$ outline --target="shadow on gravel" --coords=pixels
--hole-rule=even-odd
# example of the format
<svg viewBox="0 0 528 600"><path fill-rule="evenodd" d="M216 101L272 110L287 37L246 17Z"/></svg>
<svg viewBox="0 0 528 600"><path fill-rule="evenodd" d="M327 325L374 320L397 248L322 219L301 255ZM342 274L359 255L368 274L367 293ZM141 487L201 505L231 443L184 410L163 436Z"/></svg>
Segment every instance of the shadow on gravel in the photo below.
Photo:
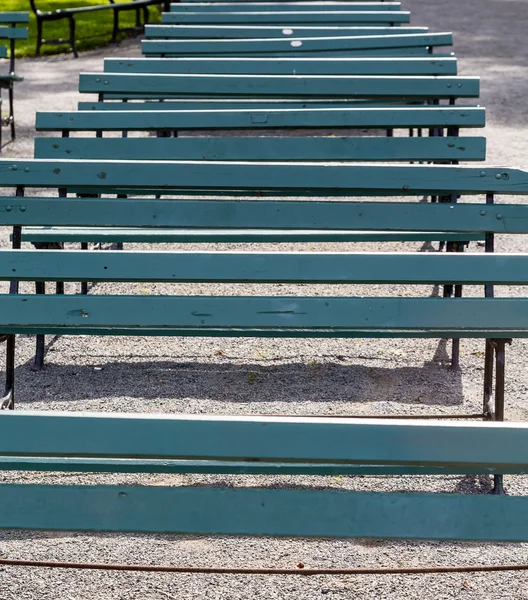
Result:
<svg viewBox="0 0 528 600"><path fill-rule="evenodd" d="M53 363L53 353L48 354L47 363L43 371L32 373L29 362L17 368L17 402L25 405L48 400L85 401L90 399L131 397L155 401L154 411L162 398L176 401L203 400L240 404L243 413L245 403L282 402L286 403L329 402L328 411L332 415L332 403L347 403L346 408L340 407L339 411L348 414L354 409L350 405L377 402L423 406L461 406L464 402L460 372L448 368L447 340L440 340L435 355L421 367L394 365L394 359L404 361L388 349L387 355L379 356L393 366L370 366L363 364L346 364L348 358L336 356L304 362L300 361L272 364L265 360L241 364L234 357L218 356L219 362L205 362L201 359L152 361L139 357L130 357L130 361L96 362L91 365L61 365ZM358 356L359 361L373 357Z"/></svg>

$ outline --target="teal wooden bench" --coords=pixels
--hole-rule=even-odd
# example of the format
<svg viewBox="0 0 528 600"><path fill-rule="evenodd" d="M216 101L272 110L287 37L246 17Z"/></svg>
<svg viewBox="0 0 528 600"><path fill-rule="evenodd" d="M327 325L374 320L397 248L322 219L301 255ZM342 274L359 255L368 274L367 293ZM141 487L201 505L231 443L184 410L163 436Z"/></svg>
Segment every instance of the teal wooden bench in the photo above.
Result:
<svg viewBox="0 0 528 600"><path fill-rule="evenodd" d="M57 160L0 161L0 186L15 189L17 194L0 198L1 225L13 227L13 251L0 251L0 278L11 282L11 294L1 296L0 333L8 334L7 391L3 404L7 407L13 404L15 334L248 336L267 337L397 337L486 338L483 413L476 416L501 420L504 415L504 369L506 340L528 336L528 301L524 298L493 298L495 285L527 285L528 275L525 255L492 255L495 233L528 233L528 204L494 204L495 194L528 194L528 172L498 167L348 165L337 163L265 163ZM202 229L385 231L444 231L486 234L486 254L328 253L104 252L21 250L21 226L116 227ZM55 282L102 281L245 283L425 284L455 285L455 298L292 297L144 296L16 294L19 281ZM343 197L420 195L485 196L485 202L425 204L413 202L343 201ZM162 198L98 198L98 194L122 191L151 192L154 181ZM484 298L461 298L462 285L484 285ZM80 186L93 195L89 198L66 198L64 190ZM41 188L47 196L25 195L25 188ZM492 395L493 359L496 358L496 388ZM193 194L212 196L214 200L193 199ZM326 199L305 203L305 197ZM57 188L63 197L52 197ZM293 195L299 200L280 200Z"/></svg>
<svg viewBox="0 0 528 600"><path fill-rule="evenodd" d="M11 139L14 140L16 136L14 104L14 85L23 81L23 77L17 74L15 68L15 49L16 41L20 39L27 39L28 35L28 28L18 26L24 25L29 23L29 14L24 12L0 12L0 42L6 39L9 43L9 62L8 73L0 73L0 96L2 89L8 90L9 106L9 114L4 118L0 115L0 152L2 144L2 126L9 126L11 131ZM7 58L7 53L5 47L0 47L0 58ZM0 108L1 106L1 97L0 99Z"/></svg>
<svg viewBox="0 0 528 600"><path fill-rule="evenodd" d="M344 56L377 57L429 56L438 47L452 46L452 33L439 33L437 34L414 34L371 36L281 39L219 40L142 40L142 51L145 56L173 57L206 56L216 57L221 55L242 56L296 56L318 56L339 57ZM444 57L435 53L435 57Z"/></svg>
<svg viewBox="0 0 528 600"><path fill-rule="evenodd" d="M454 56L441 59L435 57L397 58L388 59L378 58L254 58L232 57L212 58L185 58L105 58L103 71L111 73L180 74L262 74L279 75L283 74L316 75L395 75L402 76L457 75L457 60Z"/></svg>
<svg viewBox="0 0 528 600"><path fill-rule="evenodd" d="M205 25L234 24L249 25L263 25L278 24L285 27L304 24L322 25L349 24L363 25L368 27L383 26L396 26L410 22L410 11L357 11L351 8L347 10L332 11L322 10L299 10L286 12L282 11L250 12L242 12L231 10L223 12L205 10L190 12L166 12L162 17L163 24L183 25L196 24Z"/></svg>
<svg viewBox="0 0 528 600"><path fill-rule="evenodd" d="M234 39L238 38L247 39L256 39L277 38L288 39L302 38L347 37L373 35L393 35L416 34L425 34L429 31L427 27L382 27L320 26L294 26L290 27L278 26L259 26L241 25L237 26L225 25L150 25L145 27L145 38L154 40L169 39Z"/></svg>
<svg viewBox="0 0 528 600"><path fill-rule="evenodd" d="M30 412L3 413L0 422L0 464L2 469L39 470L141 472L157 469L162 472L221 473L285 473L334 474L337 466L340 474L397 471L406 474L441 471L447 474L508 472L525 475L528 469L528 431L525 423L450 424L301 418L229 417L184 415ZM314 488L308 483L301 488L237 485L228 487L208 482L199 486L181 486L20 484L4 483L0 485L0 529L87 531L332 538L369 538L527 542L526 514L528 497L482 494L356 491Z"/></svg>

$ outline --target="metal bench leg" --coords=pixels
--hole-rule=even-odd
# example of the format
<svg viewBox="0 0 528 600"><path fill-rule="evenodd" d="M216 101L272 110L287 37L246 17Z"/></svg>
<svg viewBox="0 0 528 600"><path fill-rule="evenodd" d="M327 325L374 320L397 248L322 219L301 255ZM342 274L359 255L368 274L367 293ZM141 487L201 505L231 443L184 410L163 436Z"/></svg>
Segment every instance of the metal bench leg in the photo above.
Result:
<svg viewBox="0 0 528 600"><path fill-rule="evenodd" d="M500 339L490 340L495 350L495 368L496 372L495 381L495 408L493 421L504 421L504 399L505 377L505 347L506 343L511 343L511 340ZM503 480L503 475L498 474L494 476L494 486L491 493L495 495L505 495Z"/></svg>
<svg viewBox="0 0 528 600"><path fill-rule="evenodd" d="M14 84L12 81L9 86L9 116L11 132L11 140L15 140L16 136L15 127L14 102Z"/></svg>
<svg viewBox="0 0 528 600"><path fill-rule="evenodd" d="M73 54L75 58L78 58L78 52L77 50L75 37L76 31L76 27L75 20L73 16L68 17L69 21L70 39L70 44Z"/></svg>
<svg viewBox="0 0 528 600"><path fill-rule="evenodd" d="M111 42L113 43L117 43L117 37L119 29L119 12L117 8L114 8L113 13L113 28Z"/></svg>
<svg viewBox="0 0 528 600"><path fill-rule="evenodd" d="M36 336L36 344L34 362L31 370L42 370L44 364L45 346L45 336L40 334ZM45 294L45 282L35 282L35 290L36 294Z"/></svg>
<svg viewBox="0 0 528 600"><path fill-rule="evenodd" d="M36 50L35 54L37 57L41 55L41 50L43 39L43 21L38 15L37 17L37 29Z"/></svg>
<svg viewBox="0 0 528 600"><path fill-rule="evenodd" d="M82 283L81 281L81 294L86 295L88 294L88 283L87 281L83 281ZM86 242L81 242L81 250L88 250L88 243Z"/></svg>

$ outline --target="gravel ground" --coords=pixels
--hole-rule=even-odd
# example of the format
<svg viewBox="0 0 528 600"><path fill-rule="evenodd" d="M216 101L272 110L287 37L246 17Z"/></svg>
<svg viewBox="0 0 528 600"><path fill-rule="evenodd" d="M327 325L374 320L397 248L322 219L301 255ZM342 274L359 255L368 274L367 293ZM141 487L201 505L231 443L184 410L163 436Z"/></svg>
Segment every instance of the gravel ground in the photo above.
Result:
<svg viewBox="0 0 528 600"><path fill-rule="evenodd" d="M442 340L279 340L128 338L109 337L104 339L64 337L48 340L47 368L39 374L29 370L34 340L22 337L18 345L17 390L18 409L217 413L375 414L472 412L480 410L483 369L482 342L463 341L460 372L448 369L449 342ZM528 544L450 544L365 540L285 540L131 535L89 535L8 531L0 533L1 557L191 565L294 567L299 561L310 567L406 566L528 562ZM161 600L176 598L317 598L323 595L339 598L528 598L528 575L521 573L435 575L421 576L291 577L207 576L62 571L7 567L0 570L0 599L138 599ZM462 74L482 76L482 104L488 108L488 163L522 167L526 150L528 47L524 44L528 21L525 0L407 0L405 6L413 11L413 23L439 31L453 31ZM77 92L77 72L100 70L103 56L139 56L139 41L131 40L119 46L87 53L77 60L67 57L19 61L19 67L27 82L17 87L18 141L3 148L3 157L31 156L35 110L48 109L74 110L80 97ZM300 478L283 476L279 485L310 484L338 489L457 491L476 493L489 491L489 479L468 477L426 477ZM2 481L141 483L175 485L219 480L211 477L156 475L7 474ZM507 418L527 420L528 411L524 401L528 384L525 356L528 343L522 339L507 350ZM99 285L92 293L111 291L143 294L168 292L167 285ZM240 293L239 286L180 286L180 293ZM276 478L221 477L225 485L277 485ZM419 244L365 244L355 250L432 250ZM305 286L266 286L268 293L329 293L323 285L307 291ZM496 242L500 251L523 251L523 239L504 236ZM508 477L506 483L511 494L528 493L528 485L522 478ZM431 290L400 286L395 292L404 295L431 294ZM340 295L361 292L337 285L330 293ZM312 244L303 249L338 249L332 244ZM289 249L288 245L265 245L259 249ZM385 293L384 288L371 286L365 293ZM510 289L501 294L522 295L521 289ZM8 231L2 234L1 245L8 244ZM469 288L467 295L481 294L481 290ZM251 286L255 294L264 286Z"/></svg>

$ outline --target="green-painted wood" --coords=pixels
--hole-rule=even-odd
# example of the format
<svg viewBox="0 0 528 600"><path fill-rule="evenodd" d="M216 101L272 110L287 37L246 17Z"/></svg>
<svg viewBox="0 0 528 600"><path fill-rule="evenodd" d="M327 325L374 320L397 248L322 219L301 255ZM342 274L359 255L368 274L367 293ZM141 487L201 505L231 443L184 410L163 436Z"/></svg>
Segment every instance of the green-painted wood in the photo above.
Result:
<svg viewBox="0 0 528 600"><path fill-rule="evenodd" d="M423 55L430 53L428 47L445 46L452 45L452 33L441 33L439 34L410 34L406 35L323 38L307 38L292 40L265 39L261 40L167 40L163 41L147 40L142 41L142 50L144 54L179 54L183 55L204 54L220 55L229 53L237 55L256 53L298 53L302 55L308 52L314 52L321 56L331 52L341 53L358 52L362 54L371 51L388 55L392 54L404 56L410 54L414 49Z"/></svg>
<svg viewBox="0 0 528 600"><path fill-rule="evenodd" d="M337 37L341 36L348 37L352 36L385 35L424 34L428 32L428 27L355 27L337 26L333 27L301 26L286 27L282 26L250 26L242 25L238 26L192 25L146 25L145 30L145 39L193 39L276 38Z"/></svg>
<svg viewBox="0 0 528 600"><path fill-rule="evenodd" d="M220 137L206 138L172 138L35 138L35 158L81 159L85 158L142 160L146 159L165 160L217 160L326 161L340 160L381 161L442 160L457 160L468 161L485 159L486 145L485 138L451 137L400 138L396 137L330 138L271 138L258 137L224 138Z"/></svg>
<svg viewBox="0 0 528 600"><path fill-rule="evenodd" d="M290 11L286 13L282 11L244 12L240 11L210 12L205 10L200 11L181 13L172 12L164 14L163 21L167 24L247 24L279 24L286 27L303 23L314 23L319 25L334 24L360 23L366 26L387 25L396 25L410 22L410 11L357 11L351 10L329 11L324 10L318 11Z"/></svg>
<svg viewBox="0 0 528 600"><path fill-rule="evenodd" d="M353 57L382 57L386 58L417 57L431 57L429 46L408 47L358 49L342 48L342 44L336 43L341 40L350 38L317 38L320 42L295 46L287 45L283 49L275 48L269 44L263 44L255 40L236 40L224 41L221 46L206 45L209 40L199 43L189 40L174 41L142 40L142 53L147 57L205 57L216 58L220 56L241 57L328 57L332 58ZM453 54L440 54L435 52L434 57L441 58L445 56L452 57ZM228 42L237 42L236 46L228 46ZM264 40L271 43L277 40ZM180 44L186 44L185 48Z"/></svg>
<svg viewBox="0 0 528 600"><path fill-rule="evenodd" d="M202 161L120 161L70 160L66 161L37 159L32 160L0 159L0 185L4 187L57 187L95 189L152 189L153 183L161 191L178 190L267 191L283 194L293 192L313 195L319 193L345 195L374 193L378 196L413 195L481 194L485 193L526 194L528 190L528 173L517 168L421 165L392 166L367 164L362 165L339 163L249 163Z"/></svg>
<svg viewBox="0 0 528 600"><path fill-rule="evenodd" d="M432 233L413 232L359 231L278 230L256 229L252 230L218 229L173 229L85 227L81 228L35 227L23 229L21 240L31 242L48 241L61 242L146 243L199 243L216 242L221 243L292 242L352 242L385 241L480 241L485 238L485 234L440 232Z"/></svg>
<svg viewBox="0 0 528 600"><path fill-rule="evenodd" d="M260 97L291 98L301 97L316 98L368 98L401 97L403 102L407 99L448 98L470 98L479 97L479 77L439 77L417 76L413 77L367 76L327 76L309 75L300 77L287 75L227 75L205 74L190 75L182 74L155 74L104 73L80 73L79 90L85 93L144 93L184 97L201 96L233 97L242 96L246 98L254 96Z"/></svg>
<svg viewBox="0 0 528 600"><path fill-rule="evenodd" d="M0 12L0 23L12 24L21 23L29 23L29 12ZM391 10L389 7L385 10Z"/></svg>
<svg viewBox="0 0 528 600"><path fill-rule="evenodd" d="M146 487L2 484L0 496L0 528L14 529L65 530L202 534L380 538L454 540L528 541L528 529L525 516L528 509L528 498L506 496L447 494L424 494L262 489Z"/></svg>
<svg viewBox="0 0 528 600"><path fill-rule="evenodd" d="M381 104L365 101L316 101L312 100L294 101L290 99L274 100L238 100L234 99L202 100L196 99L188 100L176 99L168 100L144 101L135 99L129 102L119 98L115 101L87 102L78 102L78 111L143 111L156 111L165 112L177 110L189 111L191 118L195 110L210 111L222 110L235 114L233 118L239 121L238 115L240 110L282 110L302 110L321 108L327 109L332 108L336 109L363 108L359 114L363 114L371 121L375 115L386 115L388 120L390 114L396 115L391 120L396 123L396 127L408 127L404 125L398 125L399 121L405 122L417 121L426 122L425 116L429 115L428 122L437 121L437 127L448 127L452 125L462 128L467 127L480 127L484 126L485 109L479 107L455 106L433 106L421 105L414 107L408 112L402 112L411 108L391 105ZM385 113L375 113L374 108L385 109ZM429 113L413 110L419 108ZM402 115L407 118L402 121Z"/></svg>
<svg viewBox="0 0 528 600"><path fill-rule="evenodd" d="M170 227L187 229L191 236L193 230L211 229L215 236L220 229L247 230L259 229L264 234L271 229L282 229L285 236L304 230L340 232L346 234L356 231L394 232L415 231L422 233L451 232L469 233L482 232L519 234L528 232L528 204L505 204L489 205L459 202L455 205L442 203L319 201L274 201L259 199L254 201L186 199L170 200L145 199L28 197L22 199L4 195L0 200L0 223L5 226L20 225L37 225L136 227L145 230Z"/></svg>
<svg viewBox="0 0 528 600"><path fill-rule="evenodd" d="M0 333L24 333L142 335L258 336L260 332L269 337L403 337L407 338L430 337L512 338L528 336L528 298L479 299L409 298L286 297L128 296L77 296L0 295L3 310L0 316ZM77 281L83 279L83 274L78 272Z"/></svg>
<svg viewBox="0 0 528 600"><path fill-rule="evenodd" d="M494 254L490 256L483 254L385 253L291 252L229 252L225 251L205 252L157 252L154 260L152 252L130 251L117 252L105 251L90 253L80 250L64 252L60 250L2 250L0 254L0 280L7 281L13 278L24 281L88 281L250 283L326 283L383 284L394 283L417 284L440 284L446 282L477 285L491 284L504 285L528 285L528 255Z"/></svg>
<svg viewBox="0 0 528 600"><path fill-rule="evenodd" d="M435 466L450 467L528 468L528 424L523 422L500 423L492 422L393 420L389 419L277 416L235 416L140 413L103 413L23 410L3 413L0 422L0 457L50 457L213 460L312 463L362 465ZM440 299L443 304L456 303L456 299ZM50 297L57 302L69 297Z"/></svg>
<svg viewBox="0 0 528 600"><path fill-rule="evenodd" d="M397 11L401 10L401 3L397 2L302 2L246 2L233 3L229 2L218 2L212 3L194 2L176 3L172 4L170 12L176 13L197 12L261 12L263 11L268 12L323 11L329 12L346 10L363 11Z"/></svg>
<svg viewBox="0 0 528 600"><path fill-rule="evenodd" d="M108 110L59 112L37 112L36 117L36 129L42 131L124 131L173 130L220 129L329 128L381 128L434 127L483 127L485 123L485 109L476 107L449 107L337 108L311 109L282 108L223 109L185 110L174 111L162 110L142 110L143 105L135 103L121 103L109 102L104 106ZM149 103L160 108L173 103ZM65 141L53 140L58 144Z"/></svg>
<svg viewBox="0 0 528 600"><path fill-rule="evenodd" d="M22 458L0 457L0 466L2 470L8 470L72 472L154 473L258 474L282 475L286 474L301 475L328 475L333 476L368 475L466 475L470 474L481 475L497 473L506 474L528 474L528 467L524 468L518 466L507 468L472 467L467 465L463 467L406 466L384 465L349 465L345 464L240 462L214 461L160 460L57 458Z"/></svg>
<svg viewBox="0 0 528 600"><path fill-rule="evenodd" d="M0 39L15 39L13 40L22 39L27 39L28 35L28 31L27 28L19 28L0 26Z"/></svg>
<svg viewBox="0 0 528 600"><path fill-rule="evenodd" d="M0 58L6 58L7 56L7 48L4 46L0 46Z"/></svg>
<svg viewBox="0 0 528 600"><path fill-rule="evenodd" d="M454 57L439 59L433 54L430 58L397 58L392 59L374 58L253 58L170 58L160 59L138 58L106 58L104 62L104 72L124 73L193 74L205 73L260 74L340 75L457 75L457 59Z"/></svg>

